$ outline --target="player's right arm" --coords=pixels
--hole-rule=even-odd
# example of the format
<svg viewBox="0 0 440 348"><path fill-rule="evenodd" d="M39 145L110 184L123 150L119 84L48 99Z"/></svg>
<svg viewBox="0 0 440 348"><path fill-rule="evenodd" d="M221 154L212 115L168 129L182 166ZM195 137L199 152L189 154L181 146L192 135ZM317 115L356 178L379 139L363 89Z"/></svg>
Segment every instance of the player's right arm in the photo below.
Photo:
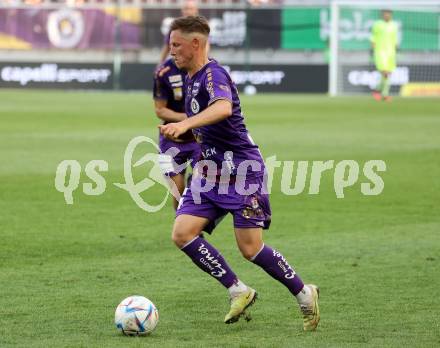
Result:
<svg viewBox="0 0 440 348"><path fill-rule="evenodd" d="M177 123L171 123L159 126L161 133L166 136L172 138L177 138L188 130L214 124L222 121L232 115L233 109L233 100L231 88L236 88L231 83L227 74L222 70L218 70L212 71L209 69L203 84L205 91L209 97L207 108L195 115Z"/></svg>
<svg viewBox="0 0 440 348"><path fill-rule="evenodd" d="M187 118L186 114L184 113L179 113L167 108L167 100L159 99L155 99L154 102L156 116L160 119L161 119L167 122L179 122Z"/></svg>
<svg viewBox="0 0 440 348"><path fill-rule="evenodd" d="M160 125L159 128L161 133L165 136L171 139L177 139L181 135L188 131L188 130L214 124L219 122L227 118L232 115L232 105L230 101L224 98L216 100L204 110L192 117L186 118L184 121L175 123L169 123L165 125Z"/></svg>

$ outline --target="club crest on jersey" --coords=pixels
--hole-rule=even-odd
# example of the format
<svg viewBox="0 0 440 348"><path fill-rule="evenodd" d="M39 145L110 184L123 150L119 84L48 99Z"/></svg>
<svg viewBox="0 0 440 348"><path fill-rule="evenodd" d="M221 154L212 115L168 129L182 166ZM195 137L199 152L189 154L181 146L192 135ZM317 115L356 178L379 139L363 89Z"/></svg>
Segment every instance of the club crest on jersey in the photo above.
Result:
<svg viewBox="0 0 440 348"><path fill-rule="evenodd" d="M196 99L194 98L192 98L191 101L191 111L195 114L197 114L200 110L200 106Z"/></svg>

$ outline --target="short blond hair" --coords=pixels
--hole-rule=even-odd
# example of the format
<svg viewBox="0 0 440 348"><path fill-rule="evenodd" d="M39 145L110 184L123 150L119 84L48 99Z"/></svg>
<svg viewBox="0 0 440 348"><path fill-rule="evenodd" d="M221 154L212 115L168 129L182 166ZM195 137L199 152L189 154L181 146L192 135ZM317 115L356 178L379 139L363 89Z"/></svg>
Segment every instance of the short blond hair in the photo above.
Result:
<svg viewBox="0 0 440 348"><path fill-rule="evenodd" d="M199 33L205 36L209 36L210 28L208 22L206 18L202 16L189 16L185 17L180 17L174 20L171 25L171 31L179 30L183 33L189 34L194 33Z"/></svg>

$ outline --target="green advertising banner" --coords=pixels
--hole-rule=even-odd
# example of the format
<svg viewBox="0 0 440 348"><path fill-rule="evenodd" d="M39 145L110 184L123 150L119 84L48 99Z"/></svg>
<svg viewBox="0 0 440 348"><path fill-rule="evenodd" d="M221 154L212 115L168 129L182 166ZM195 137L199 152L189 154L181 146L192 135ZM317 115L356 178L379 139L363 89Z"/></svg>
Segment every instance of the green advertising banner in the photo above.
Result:
<svg viewBox="0 0 440 348"><path fill-rule="evenodd" d="M318 8L297 8L293 9L283 9L281 16L282 25L281 40L281 48L286 49L322 49L326 48L326 38L321 38L321 24L322 22L320 16L322 11L327 11L326 9Z"/></svg>
<svg viewBox="0 0 440 348"><path fill-rule="evenodd" d="M281 17L282 22L281 43L281 48L285 49L312 50L323 50L327 48L330 34L330 9L323 7L313 7L309 8L289 8L283 9ZM397 23L399 30L399 48L403 50L419 51L440 50L440 13L416 9L418 10L394 11L393 20ZM380 18L380 11L355 8L342 8L340 15L340 37L342 50L366 50L370 48L369 40L371 29L375 21Z"/></svg>
<svg viewBox="0 0 440 348"><path fill-rule="evenodd" d="M401 39L400 48L404 50L440 50L440 13L432 12L423 12L395 11L393 18L400 26Z"/></svg>

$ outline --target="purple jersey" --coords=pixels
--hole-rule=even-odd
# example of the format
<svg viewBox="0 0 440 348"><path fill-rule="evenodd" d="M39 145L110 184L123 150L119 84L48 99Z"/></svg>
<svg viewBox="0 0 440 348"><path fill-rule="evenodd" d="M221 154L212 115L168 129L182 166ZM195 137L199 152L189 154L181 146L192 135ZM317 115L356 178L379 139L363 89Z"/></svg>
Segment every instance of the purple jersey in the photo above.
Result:
<svg viewBox="0 0 440 348"><path fill-rule="evenodd" d="M184 113L184 93L183 82L185 77L185 73L176 67L172 59L169 59L162 63L156 71L154 77L154 81L153 96L155 100L166 100L166 107L176 112ZM166 138L161 134L159 134L159 147L162 153L164 153L172 147L176 147L181 152L173 159L178 165L186 162L189 158L191 160L193 167L200 157L200 146L195 142L191 130L180 137L185 142L175 142Z"/></svg>
<svg viewBox="0 0 440 348"><path fill-rule="evenodd" d="M185 98L185 109L188 117L194 116L205 109L214 102L220 99L224 99L232 102L232 115L216 124L199 127L201 128L192 129L196 139L201 145L203 158L207 160L211 160L215 162L218 168L221 168L222 162L226 162L230 173L236 175L239 164L246 160L252 160L258 163L262 170L255 170L248 169L247 175L254 176L261 176L264 172L264 164L258 146L254 143L249 135L245 125L240 105L237 88L231 79L227 71L213 59L191 78L187 76L185 82L186 89Z"/></svg>
<svg viewBox="0 0 440 348"><path fill-rule="evenodd" d="M184 89L183 84L186 73L177 68L172 59L170 58L160 65L158 69L156 70L154 78L153 97L157 100L166 100L166 107L176 112L183 113L185 112L184 97ZM174 142L160 135L159 137L161 145L171 144L180 148L182 143ZM191 131L188 131L180 137L184 142L195 141ZM162 122L165 124L169 122Z"/></svg>
<svg viewBox="0 0 440 348"><path fill-rule="evenodd" d="M171 58L162 63L155 72L154 80L153 95L154 99L165 100L167 101L167 108L177 112L184 113L184 107L183 82L185 77L185 73L176 67L176 66Z"/></svg>

